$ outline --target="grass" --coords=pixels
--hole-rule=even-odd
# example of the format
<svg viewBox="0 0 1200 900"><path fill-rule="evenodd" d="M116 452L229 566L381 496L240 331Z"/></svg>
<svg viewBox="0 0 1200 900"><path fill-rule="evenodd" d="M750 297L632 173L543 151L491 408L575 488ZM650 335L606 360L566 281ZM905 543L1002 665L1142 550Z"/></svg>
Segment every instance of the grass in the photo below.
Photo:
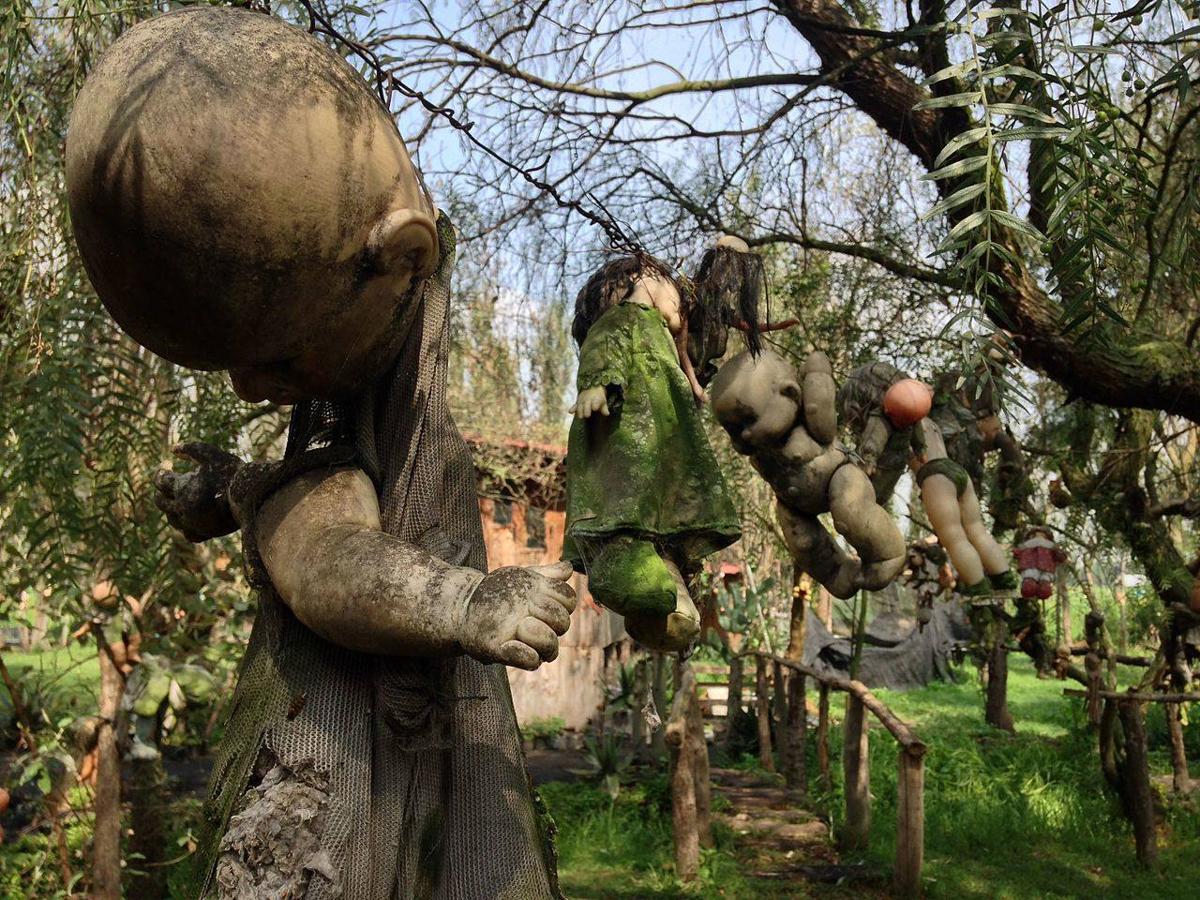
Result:
<svg viewBox="0 0 1200 900"><path fill-rule="evenodd" d="M1009 736L982 723L982 695L972 676L959 685L937 684L906 693L878 691L880 698L914 727L931 748L926 761L926 887L928 897L965 898L1178 898L1195 891L1190 865L1200 850L1200 820L1194 807L1170 810L1160 842L1162 859L1156 872L1146 872L1135 861L1131 831L1102 779L1093 737L1084 720L1080 700L1062 697L1063 682L1037 679L1028 661L1012 656L1008 698L1018 734ZM878 728L871 733L872 792L875 799L871 859L882 867L890 866L895 840L895 743ZM1154 710L1148 723L1155 773L1169 771L1161 711ZM1188 741L1195 746L1200 730L1192 725Z"/></svg>
<svg viewBox="0 0 1200 900"><path fill-rule="evenodd" d="M963 670L961 684L936 684L908 693L877 692L930 746L926 764L926 895L930 898L1024 900L1038 898L1177 898L1195 895L1191 865L1200 853L1200 811L1178 804L1169 809L1160 839L1161 862L1153 873L1135 863L1131 831L1100 775L1094 739L1084 720L1080 700L1062 697L1063 682L1037 679L1025 658L1012 656L1008 699L1019 733L1011 736L983 725L981 693L972 670ZM684 887L674 878L668 786L664 774L641 771L614 800L593 784L550 783L540 789L557 825L561 883L571 898L747 898L796 897L797 891L752 878L738 866L733 835L718 827L717 848L705 852L699 883ZM6 664L24 680L48 686L63 703L90 712L97 677L95 657L77 648L38 654L6 653ZM865 859L881 872L890 870L895 842L895 743L877 727L870 734L874 826ZM19 845L0 846L0 872L22 872L22 896L54 896L34 886L54 880L41 836L31 836ZM1162 710L1151 708L1147 723L1155 774L1170 772ZM836 828L840 803L836 783L834 797L813 797L813 804L829 810ZM1190 760L1200 760L1200 722L1186 730ZM805 892L814 897L851 896L847 889L810 885ZM13 896L11 878L0 877L0 897ZM830 745L837 760L841 742L835 726ZM1121 683L1131 683L1137 672L1122 673ZM81 851L86 834L74 839Z"/></svg>

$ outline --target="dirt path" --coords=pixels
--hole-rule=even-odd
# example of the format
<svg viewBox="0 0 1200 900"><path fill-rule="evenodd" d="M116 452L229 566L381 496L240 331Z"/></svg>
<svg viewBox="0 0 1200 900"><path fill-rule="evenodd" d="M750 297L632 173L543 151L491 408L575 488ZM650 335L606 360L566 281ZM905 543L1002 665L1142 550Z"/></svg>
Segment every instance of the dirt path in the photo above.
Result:
<svg viewBox="0 0 1200 900"><path fill-rule="evenodd" d="M715 793L728 801L715 816L736 834L737 855L747 874L778 886L785 896L837 896L852 882L855 888L853 896L875 895L875 890L861 890L879 877L861 865L842 865L827 824L815 814L801 807L785 788L781 777L713 767L711 774Z"/></svg>

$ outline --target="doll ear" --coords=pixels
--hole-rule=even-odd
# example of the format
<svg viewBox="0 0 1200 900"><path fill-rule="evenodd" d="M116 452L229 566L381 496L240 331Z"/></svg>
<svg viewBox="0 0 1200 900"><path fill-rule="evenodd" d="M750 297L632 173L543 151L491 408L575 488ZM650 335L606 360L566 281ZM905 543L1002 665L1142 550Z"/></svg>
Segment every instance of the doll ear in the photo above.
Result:
<svg viewBox="0 0 1200 900"><path fill-rule="evenodd" d="M398 274L401 269L407 270L415 281L431 275L436 267L439 255L439 244L436 226L432 218L420 211L408 208L393 210L371 229L366 248L379 274Z"/></svg>
<svg viewBox="0 0 1200 900"><path fill-rule="evenodd" d="M803 393L799 383L793 380L789 380L782 383L779 387L779 392L784 396L789 398L799 406L801 404Z"/></svg>

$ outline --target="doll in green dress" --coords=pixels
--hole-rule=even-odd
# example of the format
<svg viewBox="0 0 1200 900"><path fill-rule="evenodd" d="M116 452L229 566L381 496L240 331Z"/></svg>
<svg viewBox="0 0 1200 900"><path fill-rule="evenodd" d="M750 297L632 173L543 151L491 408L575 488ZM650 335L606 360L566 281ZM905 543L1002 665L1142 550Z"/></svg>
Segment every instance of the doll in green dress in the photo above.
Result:
<svg viewBox="0 0 1200 900"><path fill-rule="evenodd" d="M706 435L699 411L705 396L687 352L689 315L698 313L665 266L652 258L631 256L612 260L596 272L578 295L572 334L580 348L576 400L567 456L567 520L564 556L589 577L590 593L600 603L625 617L628 632L643 644L661 650L683 650L698 634L700 618L687 584L704 557L739 539L741 525Z"/></svg>

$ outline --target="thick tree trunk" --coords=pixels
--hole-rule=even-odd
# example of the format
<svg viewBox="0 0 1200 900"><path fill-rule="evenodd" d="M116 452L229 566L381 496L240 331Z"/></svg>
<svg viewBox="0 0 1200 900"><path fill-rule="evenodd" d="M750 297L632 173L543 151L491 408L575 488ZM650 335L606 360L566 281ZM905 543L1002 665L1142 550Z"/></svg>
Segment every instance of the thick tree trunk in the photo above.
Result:
<svg viewBox="0 0 1200 900"><path fill-rule="evenodd" d="M999 279L986 309L996 322L1011 332L1026 364L1043 370L1075 396L1109 406L1162 410L1200 423L1200 364L1191 349L1182 344L1099 325L1099 335L1066 328L1062 308L1041 288L1025 264L1014 265L997 257L991 271ZM962 108L918 109L918 104L932 95L897 67L896 49L883 46L879 36L868 34L837 0L772 0L773 4L814 49L833 87L843 93L885 133L912 152L926 169L933 170L938 155L950 140L975 125ZM961 178L938 181L938 188L944 195L972 183ZM939 83L934 90L948 94L967 89L951 78ZM976 211L967 203L947 216L952 225ZM1016 242L998 232L994 234L1020 260L1023 254Z"/></svg>
<svg viewBox="0 0 1200 900"><path fill-rule="evenodd" d="M788 701L787 706L787 719L784 725L785 739L788 751L783 762L786 785L803 799L808 794L807 760L807 734L806 679L801 672L791 671L787 680Z"/></svg>
<svg viewBox="0 0 1200 900"><path fill-rule="evenodd" d="M97 775L94 806L94 818L92 896L95 900L118 900L122 897L121 874L121 788L117 739L114 724L117 720L123 689L123 679L99 626L92 630L96 637L100 671L99 727L97 745Z"/></svg>

